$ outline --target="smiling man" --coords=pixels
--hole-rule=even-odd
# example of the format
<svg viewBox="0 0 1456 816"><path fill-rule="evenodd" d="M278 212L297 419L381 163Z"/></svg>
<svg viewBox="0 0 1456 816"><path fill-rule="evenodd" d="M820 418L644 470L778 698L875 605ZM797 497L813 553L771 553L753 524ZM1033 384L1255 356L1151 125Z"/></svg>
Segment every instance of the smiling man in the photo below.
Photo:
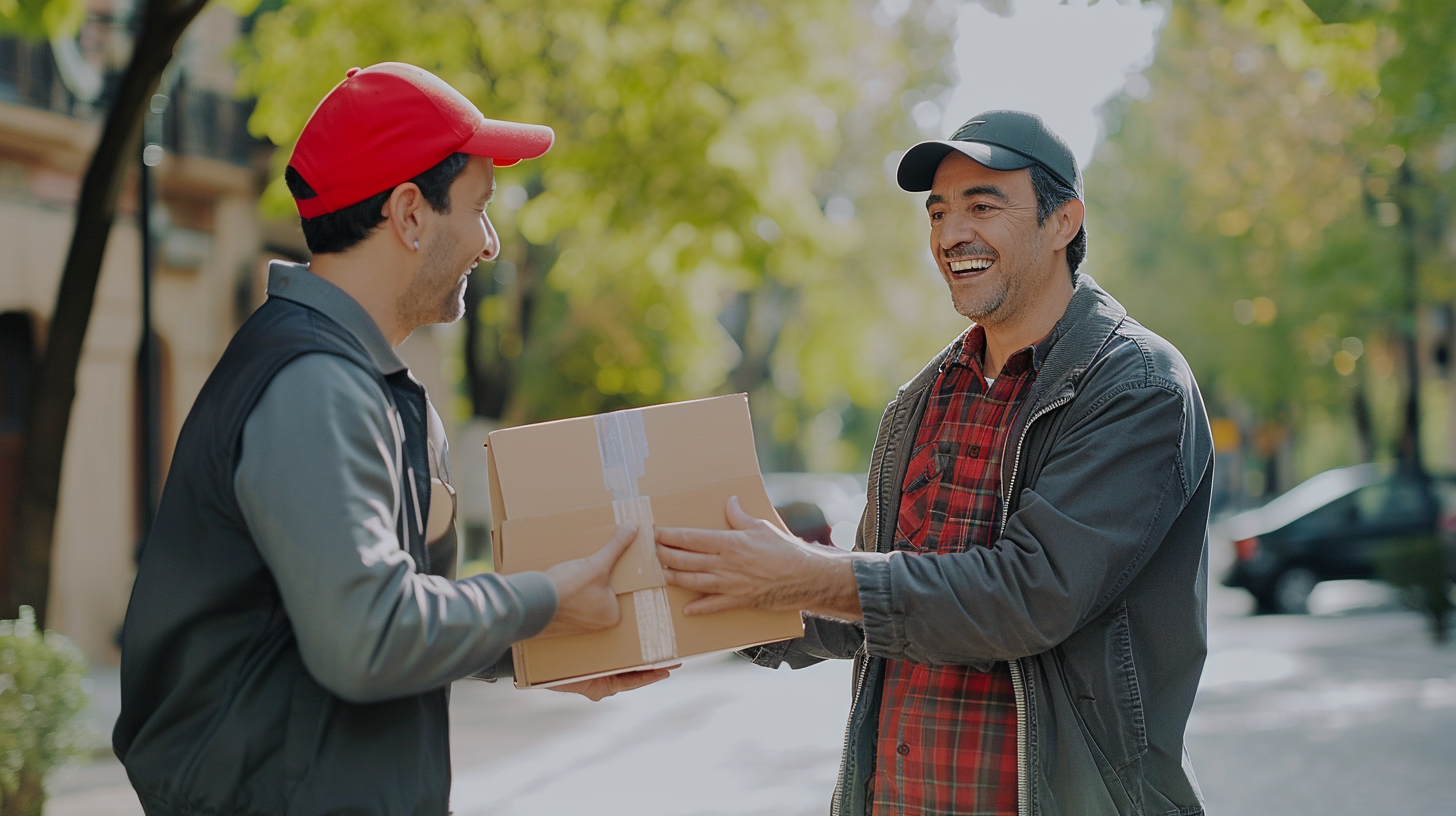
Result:
<svg viewBox="0 0 1456 816"><path fill-rule="evenodd" d="M834 812L845 816L1201 814L1203 804L1182 744L1205 653L1206 533L1212 475L1212 441L1196 382L1177 350L1133 320L1114 299L1078 270L1087 250L1081 176L1071 151L1036 115L993 110L967 121L949 140L918 143L902 157L897 180L907 192L927 192L930 246L955 308L973 324L899 391L884 414L870 465L868 501L853 554L796 541L729 501L730 532L659 528L659 553L671 583L705 594L687 612L749 607L805 610L806 637L750 651L759 665L800 667L830 657L856 660L854 694Z"/></svg>
<svg viewBox="0 0 1456 816"><path fill-rule="evenodd" d="M435 76L412 65L388 63L349 71L306 123L285 174L314 260L307 266L275 262L270 271L267 300L238 331L202 389L180 434L156 520L143 550L123 633L120 712L113 743L148 815L247 814L446 816L450 783L448 684L458 678L509 674L508 648L520 639L608 629L621 617L608 575L636 532L623 528L595 555L536 572L455 579L454 500L443 428L423 389L394 350L416 327L461 318L467 274L499 253L499 240L486 214L497 168L543 155L554 139L547 127L487 120L470 102ZM662 670L619 675L561 687L596 699L666 677Z"/></svg>

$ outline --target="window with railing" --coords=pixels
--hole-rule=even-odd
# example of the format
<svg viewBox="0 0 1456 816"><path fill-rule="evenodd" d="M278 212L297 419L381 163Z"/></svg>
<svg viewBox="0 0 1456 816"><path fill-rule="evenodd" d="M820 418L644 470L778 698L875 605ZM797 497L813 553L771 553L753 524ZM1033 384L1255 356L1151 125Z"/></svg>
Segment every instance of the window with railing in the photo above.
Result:
<svg viewBox="0 0 1456 816"><path fill-rule="evenodd" d="M253 151L267 144L248 134L246 123L254 106L253 100L240 100L214 91L192 88L184 71L168 91L169 101L163 123L163 145L169 152L206 157L245 167L251 165ZM103 74L100 98L92 105L78 99L65 84L50 43L0 35L0 102L35 108L77 118L90 119L106 109L119 72L114 71Z"/></svg>

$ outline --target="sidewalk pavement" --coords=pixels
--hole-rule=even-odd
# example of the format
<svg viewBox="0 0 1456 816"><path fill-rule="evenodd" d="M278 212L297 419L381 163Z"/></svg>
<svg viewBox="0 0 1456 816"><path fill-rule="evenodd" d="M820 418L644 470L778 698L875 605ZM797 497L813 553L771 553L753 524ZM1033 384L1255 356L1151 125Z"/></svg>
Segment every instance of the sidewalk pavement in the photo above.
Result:
<svg viewBox="0 0 1456 816"><path fill-rule="evenodd" d="M1213 816L1456 813L1456 777L1449 768L1456 751L1456 647L1433 648L1421 617L1398 608L1383 587L1362 582L1340 582L1318 587L1310 616L1248 616L1248 595L1214 585L1210 595L1210 654L1188 733L1188 749ZM546 816L578 812L640 816L822 816L827 810L841 748L850 683L847 663L828 663L797 672L763 670L729 654L691 660L664 683L594 704L573 695L468 681L455 684L452 703L453 809L458 816ZM116 670L96 669L90 719L98 735L98 755L60 770L52 777L46 816L138 816L142 813L119 765L103 748L118 707Z"/></svg>
<svg viewBox="0 0 1456 816"><path fill-rule="evenodd" d="M669 681L594 704L578 696L547 691L518 691L507 682L460 681L452 690L451 735L454 775L451 806L456 816L502 816L588 812L642 816L702 814L816 816L827 812L842 741L850 679L847 663L831 663L798 672L764 670L730 654L690 659ZM96 736L96 751L89 761L72 763L51 776L45 816L142 816L121 765L109 753L109 730L119 708L119 687L116 669L93 669L93 706L84 716Z"/></svg>

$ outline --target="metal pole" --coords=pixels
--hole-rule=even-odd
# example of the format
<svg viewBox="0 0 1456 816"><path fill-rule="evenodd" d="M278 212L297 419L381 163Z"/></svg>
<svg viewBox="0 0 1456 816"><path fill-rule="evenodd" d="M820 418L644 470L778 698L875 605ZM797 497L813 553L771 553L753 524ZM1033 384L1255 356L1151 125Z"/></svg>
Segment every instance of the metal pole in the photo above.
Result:
<svg viewBox="0 0 1456 816"><path fill-rule="evenodd" d="M141 247L141 336L139 344L138 363L139 457L138 489L140 536L137 551L139 555L153 522L159 497L160 465L160 379L158 350L152 324L152 297L155 264L154 235L152 214L155 194L151 169L161 162L163 151L161 143L161 115L168 101L164 95L158 94L152 97L149 114L145 120L139 179L139 204L138 211Z"/></svg>

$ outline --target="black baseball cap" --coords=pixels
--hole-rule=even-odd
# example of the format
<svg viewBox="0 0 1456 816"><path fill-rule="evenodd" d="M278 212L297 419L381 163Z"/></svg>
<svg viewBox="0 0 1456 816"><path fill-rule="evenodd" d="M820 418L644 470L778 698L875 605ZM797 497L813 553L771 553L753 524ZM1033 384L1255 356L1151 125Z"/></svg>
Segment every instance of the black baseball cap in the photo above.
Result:
<svg viewBox="0 0 1456 816"><path fill-rule="evenodd" d="M931 189L936 171L943 159L954 150L991 169L1007 171L1021 169L1036 163L1074 190L1079 200L1083 194L1082 178L1073 153L1064 141L1047 127L1039 116L1021 111L996 110L983 113L966 122L947 140L924 141L911 147L903 156L898 167L897 178L900 187L909 192L925 192Z"/></svg>

